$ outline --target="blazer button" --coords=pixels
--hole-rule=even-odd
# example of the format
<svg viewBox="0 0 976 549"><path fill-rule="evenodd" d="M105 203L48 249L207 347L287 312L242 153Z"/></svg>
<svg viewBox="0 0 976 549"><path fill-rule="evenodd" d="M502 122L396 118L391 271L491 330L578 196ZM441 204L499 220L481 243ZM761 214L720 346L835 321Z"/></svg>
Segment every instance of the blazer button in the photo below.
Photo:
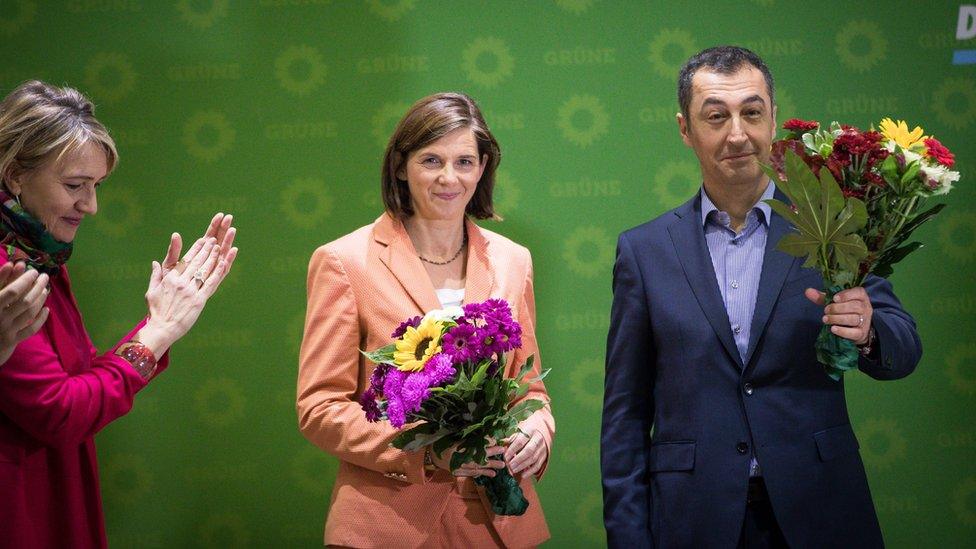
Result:
<svg viewBox="0 0 976 549"><path fill-rule="evenodd" d="M749 383L744 383L743 388L744 392L748 395L752 395L754 391L754 390L753 386Z"/></svg>
<svg viewBox="0 0 976 549"><path fill-rule="evenodd" d="M749 445L745 442L739 442L736 446L736 448L737 452L741 454L746 454L747 453L749 449Z"/></svg>

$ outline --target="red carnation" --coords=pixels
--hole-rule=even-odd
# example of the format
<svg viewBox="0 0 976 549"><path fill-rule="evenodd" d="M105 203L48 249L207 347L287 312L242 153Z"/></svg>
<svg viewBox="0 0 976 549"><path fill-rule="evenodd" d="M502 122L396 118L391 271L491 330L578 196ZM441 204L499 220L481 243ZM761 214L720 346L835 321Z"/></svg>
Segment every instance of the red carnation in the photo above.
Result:
<svg viewBox="0 0 976 549"><path fill-rule="evenodd" d="M952 153L935 138L928 138L923 141L926 147L926 156L935 160L950 169L954 164L954 154Z"/></svg>
<svg viewBox="0 0 976 549"><path fill-rule="evenodd" d="M815 121L807 121L795 118L794 118L784 122L783 129L799 133L817 129L819 127L819 123Z"/></svg>

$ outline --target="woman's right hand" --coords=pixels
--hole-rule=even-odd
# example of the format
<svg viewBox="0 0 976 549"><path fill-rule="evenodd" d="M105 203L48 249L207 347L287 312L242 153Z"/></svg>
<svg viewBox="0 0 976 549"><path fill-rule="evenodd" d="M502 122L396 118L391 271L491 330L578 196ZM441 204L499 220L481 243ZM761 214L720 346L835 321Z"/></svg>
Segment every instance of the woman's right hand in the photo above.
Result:
<svg viewBox="0 0 976 549"><path fill-rule="evenodd" d="M216 237L206 236L197 241L183 258L185 265L184 269L165 269L157 262L153 261L153 269L146 297L149 308L149 318L135 339L150 349L158 359L173 343L185 335L197 320L208 300L215 292L230 270L238 252L236 246L224 251L218 246Z"/></svg>
<svg viewBox="0 0 976 549"><path fill-rule="evenodd" d="M0 267L0 365L4 364L19 343L37 332L47 319L49 310L44 305L48 292L48 275L34 270L27 271L23 263L12 264L6 263Z"/></svg>
<svg viewBox="0 0 976 549"><path fill-rule="evenodd" d="M444 452L443 456L439 457L433 450L428 450L430 453L431 460L436 467L448 471L454 476L473 477L483 476L494 477L496 474L496 470L506 467L504 459L490 459L494 456L500 456L504 454L506 449L505 446L495 446L487 447L487 462L484 466L473 462L468 462L463 464L457 469L451 471L450 464L454 452L453 448Z"/></svg>

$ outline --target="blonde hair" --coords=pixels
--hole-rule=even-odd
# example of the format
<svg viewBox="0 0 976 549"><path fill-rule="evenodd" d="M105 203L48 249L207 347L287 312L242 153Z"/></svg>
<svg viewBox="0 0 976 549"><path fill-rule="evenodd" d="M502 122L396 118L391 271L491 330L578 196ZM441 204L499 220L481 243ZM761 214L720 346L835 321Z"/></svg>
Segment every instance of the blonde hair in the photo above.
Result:
<svg viewBox="0 0 976 549"><path fill-rule="evenodd" d="M0 103L0 180L4 185L11 176L36 169L53 157L56 162L66 153L91 142L101 145L106 155L108 174L113 170L119 158L114 141L103 124L94 117L94 106L84 95L72 88L55 86L35 80L22 83Z"/></svg>

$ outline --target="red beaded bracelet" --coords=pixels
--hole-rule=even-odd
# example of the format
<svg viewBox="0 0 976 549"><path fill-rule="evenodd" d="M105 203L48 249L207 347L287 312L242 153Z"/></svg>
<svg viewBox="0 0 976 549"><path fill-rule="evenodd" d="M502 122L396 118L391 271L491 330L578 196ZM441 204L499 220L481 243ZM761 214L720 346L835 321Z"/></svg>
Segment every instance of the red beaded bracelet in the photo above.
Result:
<svg viewBox="0 0 976 549"><path fill-rule="evenodd" d="M156 371L157 361L152 351L140 342L134 342L130 341L119 346L115 354L129 362L132 366L140 375L144 379L148 381Z"/></svg>

